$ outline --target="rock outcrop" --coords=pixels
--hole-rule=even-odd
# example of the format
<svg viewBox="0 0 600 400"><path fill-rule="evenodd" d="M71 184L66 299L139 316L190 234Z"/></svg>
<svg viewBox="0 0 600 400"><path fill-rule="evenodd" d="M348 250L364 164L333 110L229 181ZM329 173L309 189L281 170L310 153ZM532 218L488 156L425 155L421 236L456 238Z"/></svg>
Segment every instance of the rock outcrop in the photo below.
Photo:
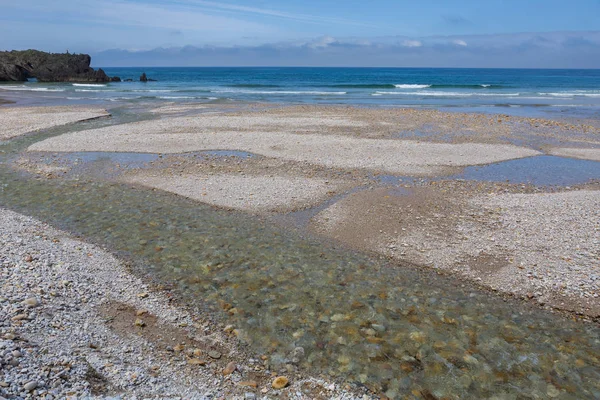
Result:
<svg viewBox="0 0 600 400"><path fill-rule="evenodd" d="M95 70L90 67L91 57L86 54L56 54L33 50L20 51L0 52L0 81L25 81L29 78L35 78L40 82L104 82L119 81L117 77L111 78L101 69Z"/></svg>

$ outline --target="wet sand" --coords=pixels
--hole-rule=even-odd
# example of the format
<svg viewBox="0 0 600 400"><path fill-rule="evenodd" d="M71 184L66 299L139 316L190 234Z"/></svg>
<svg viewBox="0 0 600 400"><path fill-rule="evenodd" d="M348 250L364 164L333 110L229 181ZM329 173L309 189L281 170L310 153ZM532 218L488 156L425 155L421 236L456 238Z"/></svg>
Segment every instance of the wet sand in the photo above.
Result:
<svg viewBox="0 0 600 400"><path fill-rule="evenodd" d="M63 106L65 107L8 107L0 109L0 140L8 139L28 133L50 128L56 126L92 119L109 116L108 112L101 108Z"/></svg>

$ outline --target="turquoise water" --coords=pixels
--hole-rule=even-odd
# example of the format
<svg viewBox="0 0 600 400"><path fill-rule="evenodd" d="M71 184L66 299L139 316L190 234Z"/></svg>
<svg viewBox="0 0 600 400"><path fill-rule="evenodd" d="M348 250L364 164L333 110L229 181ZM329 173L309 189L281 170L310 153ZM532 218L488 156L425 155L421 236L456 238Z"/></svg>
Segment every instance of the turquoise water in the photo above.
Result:
<svg viewBox="0 0 600 400"><path fill-rule="evenodd" d="M204 103L253 102L343 104L356 104L374 106L395 106L479 109L507 113L557 113L578 116L598 117L600 110L600 70L529 70L507 69L434 69L412 68L167 68L105 68L107 74L135 81L97 85L18 83L0 84L0 96L34 104L54 102L69 103L150 102L166 101ZM158 82L140 83L139 77L143 71Z"/></svg>

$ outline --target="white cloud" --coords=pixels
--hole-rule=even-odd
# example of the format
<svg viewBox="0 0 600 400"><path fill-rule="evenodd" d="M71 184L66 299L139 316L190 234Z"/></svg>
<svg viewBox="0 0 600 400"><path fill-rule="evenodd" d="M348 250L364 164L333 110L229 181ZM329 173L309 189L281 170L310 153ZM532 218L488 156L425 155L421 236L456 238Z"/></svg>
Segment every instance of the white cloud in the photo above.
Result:
<svg viewBox="0 0 600 400"><path fill-rule="evenodd" d="M404 47L414 48L423 46L423 44L421 41L417 40L412 40L406 39L408 40L405 40L400 44Z"/></svg>
<svg viewBox="0 0 600 400"><path fill-rule="evenodd" d="M325 48L326 48L331 44L335 43L338 41L336 39L330 36L323 36L313 41L308 43L307 46L314 49Z"/></svg>
<svg viewBox="0 0 600 400"><path fill-rule="evenodd" d="M453 40L452 43L458 46L467 47L468 45L466 41L459 39L455 39L457 40Z"/></svg>

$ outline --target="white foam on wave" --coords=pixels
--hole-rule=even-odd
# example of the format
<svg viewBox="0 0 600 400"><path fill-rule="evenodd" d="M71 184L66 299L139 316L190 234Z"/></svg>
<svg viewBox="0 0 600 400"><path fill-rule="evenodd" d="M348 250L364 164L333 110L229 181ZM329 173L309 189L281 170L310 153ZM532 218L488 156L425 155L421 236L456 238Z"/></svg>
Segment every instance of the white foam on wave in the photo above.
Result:
<svg viewBox="0 0 600 400"><path fill-rule="evenodd" d="M573 92L561 92L541 93L538 94L542 95L555 97L566 98L570 98L578 96L585 97L600 97L600 92L596 91L591 91L577 90Z"/></svg>
<svg viewBox="0 0 600 400"><path fill-rule="evenodd" d="M481 84L480 86L484 88L487 88L491 86L490 84Z"/></svg>
<svg viewBox="0 0 600 400"><path fill-rule="evenodd" d="M373 96L390 95L399 95L422 96L449 97L470 97L475 96L498 97L502 97L519 96L519 93L484 93L462 92L446 92L442 91L436 92L429 91L411 92L398 92L393 91L389 92L376 92L372 94Z"/></svg>
<svg viewBox="0 0 600 400"><path fill-rule="evenodd" d="M71 85L78 87L105 87L108 85L104 84L86 84L74 83Z"/></svg>
<svg viewBox="0 0 600 400"><path fill-rule="evenodd" d="M182 90L163 89L136 89L132 90L128 90L128 91L133 92L152 93L164 93L175 92L179 92Z"/></svg>
<svg viewBox="0 0 600 400"><path fill-rule="evenodd" d="M157 96L157 98L162 99L195 99L198 97L188 96Z"/></svg>
<svg viewBox="0 0 600 400"><path fill-rule="evenodd" d="M10 91L26 91L47 92L63 92L66 90L62 89L49 88L41 87L30 87L23 85L19 85L21 86L0 86L0 89Z"/></svg>
<svg viewBox="0 0 600 400"><path fill-rule="evenodd" d="M423 84L396 84L395 87L401 89L422 89L431 87L431 85Z"/></svg>
<svg viewBox="0 0 600 400"><path fill-rule="evenodd" d="M215 90L210 93L228 93L251 94L267 94L276 95L280 94L287 95L344 95L348 92L341 92L319 91L262 91L240 90L235 91L231 90L226 90L218 91L220 90Z"/></svg>

